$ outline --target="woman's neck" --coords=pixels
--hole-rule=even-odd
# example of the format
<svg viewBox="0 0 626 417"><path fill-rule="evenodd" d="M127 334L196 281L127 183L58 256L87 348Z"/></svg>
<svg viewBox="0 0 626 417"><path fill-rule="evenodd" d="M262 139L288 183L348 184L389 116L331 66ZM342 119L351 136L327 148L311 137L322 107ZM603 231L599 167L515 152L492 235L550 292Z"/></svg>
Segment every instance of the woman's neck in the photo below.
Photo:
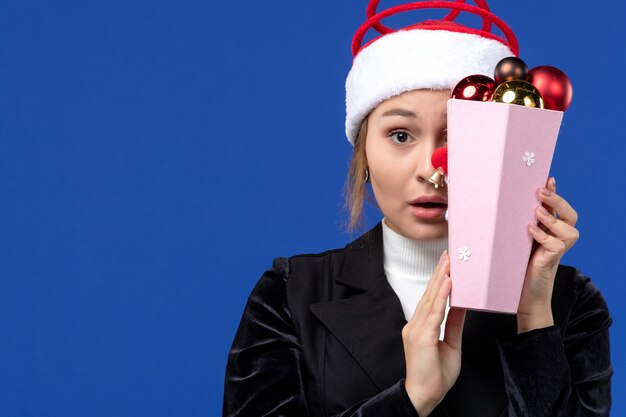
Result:
<svg viewBox="0 0 626 417"><path fill-rule="evenodd" d="M410 239L399 234L388 227L383 217L382 225L383 229L384 269L388 276L392 275L405 280L427 282L436 267L442 253L448 246L448 239L418 241Z"/></svg>

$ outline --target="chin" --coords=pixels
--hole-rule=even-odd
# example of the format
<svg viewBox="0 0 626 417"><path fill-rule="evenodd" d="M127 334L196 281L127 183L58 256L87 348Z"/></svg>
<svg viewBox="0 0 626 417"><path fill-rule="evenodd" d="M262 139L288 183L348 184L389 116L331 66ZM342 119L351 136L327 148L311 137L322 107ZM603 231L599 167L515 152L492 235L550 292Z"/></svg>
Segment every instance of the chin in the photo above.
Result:
<svg viewBox="0 0 626 417"><path fill-rule="evenodd" d="M443 231L425 231L421 230L415 233L408 237L415 240L438 240L445 239L448 237L447 230Z"/></svg>
<svg viewBox="0 0 626 417"><path fill-rule="evenodd" d="M410 224L401 224L400 227L399 233L404 236L414 240L439 240L448 238L448 225L445 220L442 222L433 223L415 222L417 221L407 222Z"/></svg>

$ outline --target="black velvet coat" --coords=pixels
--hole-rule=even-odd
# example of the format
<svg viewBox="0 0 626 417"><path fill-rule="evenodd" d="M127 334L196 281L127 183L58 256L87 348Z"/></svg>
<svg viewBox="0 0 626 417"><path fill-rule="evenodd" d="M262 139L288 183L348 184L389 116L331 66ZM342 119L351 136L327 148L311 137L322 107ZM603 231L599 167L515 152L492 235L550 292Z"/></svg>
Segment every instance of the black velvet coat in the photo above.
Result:
<svg viewBox="0 0 626 417"><path fill-rule="evenodd" d="M399 299L385 278L383 266L382 228L380 224L344 248L317 254L275 259L272 268L263 275L250 295L228 357L222 416L278 416L301 417L312 416L417 417L404 388L405 362L401 331L406 322ZM431 415L472 417L522 416L537 417L609 416L610 402L611 371L608 328L612 322L606 304L597 288L575 268L560 265L557 273L552 302L555 326L516 335L516 316L468 311L464 328L461 373L456 383Z"/></svg>

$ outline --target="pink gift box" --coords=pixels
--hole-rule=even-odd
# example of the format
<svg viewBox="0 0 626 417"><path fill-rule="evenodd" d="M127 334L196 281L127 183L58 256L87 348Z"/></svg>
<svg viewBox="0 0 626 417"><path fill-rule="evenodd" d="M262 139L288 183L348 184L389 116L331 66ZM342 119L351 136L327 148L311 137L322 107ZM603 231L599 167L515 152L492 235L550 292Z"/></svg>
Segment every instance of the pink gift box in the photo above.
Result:
<svg viewBox="0 0 626 417"><path fill-rule="evenodd" d="M528 224L535 221L535 210L541 204L537 194L539 188L546 184L562 118L564 112L499 103L450 99L448 103L448 156L449 250L451 257L451 269L452 289L450 305L472 309L516 314L533 241L528 229Z"/></svg>

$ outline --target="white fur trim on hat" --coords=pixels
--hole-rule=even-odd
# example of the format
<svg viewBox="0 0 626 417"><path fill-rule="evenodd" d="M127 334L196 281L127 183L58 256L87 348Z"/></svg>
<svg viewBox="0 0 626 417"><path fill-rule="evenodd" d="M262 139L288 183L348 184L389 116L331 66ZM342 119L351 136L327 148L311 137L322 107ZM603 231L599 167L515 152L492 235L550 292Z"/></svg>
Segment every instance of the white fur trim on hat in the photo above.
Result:
<svg viewBox="0 0 626 417"><path fill-rule="evenodd" d="M452 89L461 79L474 74L480 74L492 77L496 64L503 58L515 55L509 48L499 41L473 34L443 30L413 29L394 32L381 37L362 49L356 56L346 81L346 134L349 141L353 144L363 119L377 106L383 101L404 92L422 88L437 89Z"/></svg>

